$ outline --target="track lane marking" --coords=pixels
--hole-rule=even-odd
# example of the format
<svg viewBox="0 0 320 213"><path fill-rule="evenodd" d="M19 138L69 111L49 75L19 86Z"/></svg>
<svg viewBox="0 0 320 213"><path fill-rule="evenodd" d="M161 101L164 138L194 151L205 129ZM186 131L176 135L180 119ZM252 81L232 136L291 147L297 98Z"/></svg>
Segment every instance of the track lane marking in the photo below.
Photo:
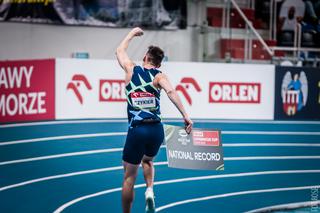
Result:
<svg viewBox="0 0 320 213"><path fill-rule="evenodd" d="M310 201L310 200L308 201L292 203L289 203L277 205L269 206L257 209L251 210L244 213L253 213L277 211L277 210L281 210L286 209L284 210L292 209L303 208L307 207L316 206L320 205L320 201Z"/></svg>
<svg viewBox="0 0 320 213"><path fill-rule="evenodd" d="M56 136L37 138L26 139L10 141L0 142L0 146L11 145L29 143L43 142L55 140L71 139L86 138L98 137L113 136L123 136L127 135L127 132L109 132L107 133L100 133L82 134L70 135ZM302 132L280 131L221 131L222 135L305 135L316 136L320 135L320 132Z"/></svg>
<svg viewBox="0 0 320 213"><path fill-rule="evenodd" d="M273 171L255 172L241 173L235 174L215 175L207 176L203 176L184 178L167 180L154 182L154 185L163 185L168 184L195 181L213 179L225 178L232 177L240 177L253 176L271 174L281 174L298 173L296 172L303 173L320 173L320 170L314 170L314 172L302 172L307 170L290 170L286 171ZM55 210L54 213L60 213L67 208L81 201L91 198L116 192L123 190L121 189L123 188L120 187L116 188L110 189L87 195L79 197L68 202L62 205ZM134 186L135 189L145 187L145 183L143 184L138 184ZM305 188L310 189L308 188L313 188L316 186L306 186L302 187L291 187L294 188ZM239 192L236 192L232 193L227 193L230 194L241 193ZM266 190L274 190L272 189L265 189L265 193L266 192L268 192ZM320 185L318 186L315 187L320 187ZM251 190L254 191L258 191L256 190ZM157 210L159 209L158 207Z"/></svg>
<svg viewBox="0 0 320 213"><path fill-rule="evenodd" d="M219 198L223 198L235 196L252 194L265 193L274 192L289 191L293 191L311 189L316 187L320 187L320 185L316 185L312 186L301 186L293 187L275 188L263 189L255 190L251 190L243 191L228 193L221 194L195 198L184 200L168 204L157 208L155 212L159 212L165 209L166 209L185 204L187 204L202 201L210 200Z"/></svg>
<svg viewBox="0 0 320 213"><path fill-rule="evenodd" d="M84 151L65 153L35 157L31 158L27 158L14 160L0 162L0 166L29 162L39 161L43 160L60 158L77 156L94 154L107 153L116 152L120 152L124 149L122 148L112 148L108 149L103 149ZM245 160L257 160L264 159L262 160L269 159L271 160L276 159L320 159L320 156L252 156L248 157L226 157L223 159L228 160L232 159ZM304 146L311 147L320 147L320 144L299 144L298 147ZM226 144L222 146L224 147L238 147L238 144L239 143L235 144L230 143L232 144ZM251 144L249 143L247 144L242 145L246 147L251 147ZM263 146L275 146L273 145L263 144L265 145ZM258 144L254 144L252 147L259 146ZM163 145L159 148L165 148L165 145ZM284 146L289 146L288 143ZM290 145L290 146L294 146L295 144ZM240 148L242 146L240 145L239 145ZM249 159L244 159L247 158Z"/></svg>

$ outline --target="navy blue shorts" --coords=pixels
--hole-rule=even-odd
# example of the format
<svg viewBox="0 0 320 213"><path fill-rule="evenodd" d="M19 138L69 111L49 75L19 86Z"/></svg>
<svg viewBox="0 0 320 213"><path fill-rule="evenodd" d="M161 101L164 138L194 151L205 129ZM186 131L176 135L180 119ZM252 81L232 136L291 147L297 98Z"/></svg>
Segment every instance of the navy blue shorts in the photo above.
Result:
<svg viewBox="0 0 320 213"><path fill-rule="evenodd" d="M126 162L133 164L140 164L143 157L145 155L149 157L153 157L157 154L164 139L164 132L162 123L143 123L145 124L140 124L133 127L129 127L125 145L124 147L122 159Z"/></svg>

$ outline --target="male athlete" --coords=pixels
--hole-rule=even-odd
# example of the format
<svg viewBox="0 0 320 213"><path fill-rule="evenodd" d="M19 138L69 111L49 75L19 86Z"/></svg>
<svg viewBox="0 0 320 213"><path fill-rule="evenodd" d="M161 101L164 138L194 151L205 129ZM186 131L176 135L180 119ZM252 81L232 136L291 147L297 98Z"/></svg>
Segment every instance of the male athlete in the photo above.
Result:
<svg viewBox="0 0 320 213"><path fill-rule="evenodd" d="M117 48L116 53L117 59L120 65L125 72L126 93L128 105L127 108L129 127L125 145L123 152L124 177L122 191L122 207L124 213L130 213L134 196L134 185L136 178L139 165L142 164L144 177L147 187L145 194L146 202L146 212L155 212L154 193L153 194L154 172L153 159L156 155L164 139L164 133L163 126L161 122L160 107L160 90L164 89L170 99L175 105L182 115L184 119L186 132L191 133L193 123L186 112L175 90L170 83L166 75L157 69L161 66L162 60L164 56L164 52L158 47L154 46L150 46L143 59L143 67L135 65L129 57L126 51L131 40L136 36L143 36L143 31L139 28L135 28L130 31Z"/></svg>

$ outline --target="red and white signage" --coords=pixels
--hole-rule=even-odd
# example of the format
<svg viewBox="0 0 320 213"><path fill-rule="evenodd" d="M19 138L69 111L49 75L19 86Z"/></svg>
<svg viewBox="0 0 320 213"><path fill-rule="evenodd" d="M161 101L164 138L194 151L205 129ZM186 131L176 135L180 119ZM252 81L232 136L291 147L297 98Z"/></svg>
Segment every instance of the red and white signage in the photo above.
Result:
<svg viewBox="0 0 320 213"><path fill-rule="evenodd" d="M99 87L100 89L99 95L99 99L100 101L113 102L124 102L126 101L125 88L125 81L123 80L110 80L102 79L101 78Z"/></svg>
<svg viewBox="0 0 320 213"><path fill-rule="evenodd" d="M207 119L273 119L274 113L274 83L275 67L271 65L227 64L211 63L167 62L159 69L166 74L179 95L186 110L192 118ZM91 60L69 59L56 59L56 113L57 119L83 118L126 118L127 114L126 109L127 105L126 101L125 90L124 72L115 60ZM164 118L181 118L180 112L176 108L171 102L163 90L162 92L160 109ZM140 96L135 99L137 104L146 104L147 108L151 106L154 97L144 97Z"/></svg>
<svg viewBox="0 0 320 213"><path fill-rule="evenodd" d="M54 89L55 83L55 64L54 60L31 60L29 61L10 61L0 62L0 122L34 121L37 120L50 120L55 118L55 93Z"/></svg>
<svg viewBox="0 0 320 213"><path fill-rule="evenodd" d="M56 59L56 77L57 81L56 88L56 115L57 119L97 118L126 118L127 114L126 109L126 103L125 88L124 73L116 61L101 60L61 59Z"/></svg>
<svg viewBox="0 0 320 213"><path fill-rule="evenodd" d="M196 146L219 146L220 144L219 131L206 131L194 130L192 133L193 140L193 144Z"/></svg>
<svg viewBox="0 0 320 213"><path fill-rule="evenodd" d="M212 63L171 62L169 63L164 63L161 69L168 77L180 96L184 106L192 118L207 119L273 119L274 105L274 87L275 65L232 64ZM162 95L161 100L161 110L164 118L176 118L181 116L179 112L169 100L166 95Z"/></svg>
<svg viewBox="0 0 320 213"><path fill-rule="evenodd" d="M258 104L260 103L261 93L261 84L259 83L253 83L233 82L210 82L209 85L209 103L254 103Z"/></svg>

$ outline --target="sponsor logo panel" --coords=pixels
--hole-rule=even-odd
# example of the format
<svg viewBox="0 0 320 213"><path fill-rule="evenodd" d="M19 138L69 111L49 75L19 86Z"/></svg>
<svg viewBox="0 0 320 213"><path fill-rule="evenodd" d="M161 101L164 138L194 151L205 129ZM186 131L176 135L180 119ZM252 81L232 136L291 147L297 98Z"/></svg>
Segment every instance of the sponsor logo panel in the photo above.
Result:
<svg viewBox="0 0 320 213"><path fill-rule="evenodd" d="M260 103L261 95L261 84L259 83L250 83L230 82L210 82L209 85L209 103L256 103L256 104Z"/></svg>
<svg viewBox="0 0 320 213"><path fill-rule="evenodd" d="M113 79L111 80L101 79L99 89L100 87L99 94L99 101L104 102L104 101L108 102L124 102L126 101L125 88L125 81L123 80L119 80Z"/></svg>
<svg viewBox="0 0 320 213"><path fill-rule="evenodd" d="M308 119L316 120L314 119L320 120L319 90L320 70L315 68L299 67L282 67L278 66L276 69L275 106L275 119L288 120L292 119L295 120L310 120Z"/></svg>
<svg viewBox="0 0 320 213"><path fill-rule="evenodd" d="M51 60L41 60L19 61L12 61L0 62L0 122L36 121L37 120L50 120L55 118L55 95L54 88L55 84L54 77L55 64L53 59Z"/></svg>
<svg viewBox="0 0 320 213"><path fill-rule="evenodd" d="M171 82L181 99L187 111L192 118L223 119L273 119L274 113L274 66L264 66L246 65L244 66L225 64L188 63L168 62L160 70L167 74ZM116 61L86 60L57 59L57 78L58 80L56 89L57 97L57 119L78 118L126 118L126 105L125 84L123 72ZM161 99L161 110L163 118L181 118L180 113L174 106L164 92L162 92ZM153 106L153 97L136 97L137 104L144 104L148 108ZM261 67L262 71L257 72Z"/></svg>

